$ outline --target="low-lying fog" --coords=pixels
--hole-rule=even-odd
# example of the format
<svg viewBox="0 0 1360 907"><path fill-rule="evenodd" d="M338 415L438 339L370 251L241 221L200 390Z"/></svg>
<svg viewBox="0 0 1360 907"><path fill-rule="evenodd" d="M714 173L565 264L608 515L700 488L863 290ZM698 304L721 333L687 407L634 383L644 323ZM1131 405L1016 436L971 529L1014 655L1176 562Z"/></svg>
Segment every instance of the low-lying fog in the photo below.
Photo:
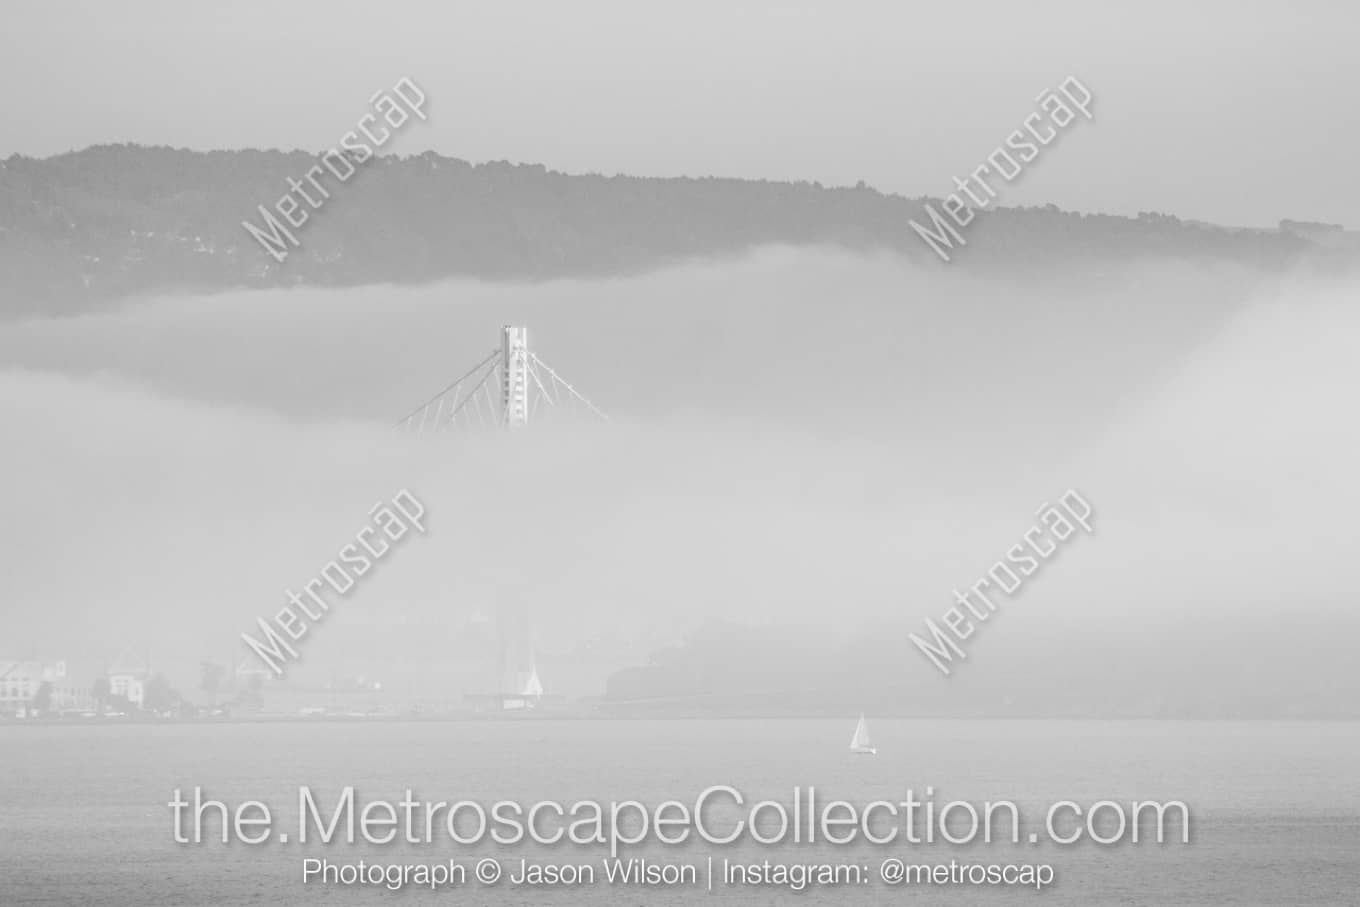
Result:
<svg viewBox="0 0 1360 907"><path fill-rule="evenodd" d="M373 503L407 487L427 505L428 537L404 540L326 619L340 621L462 619L516 600L534 608L539 633L562 643L621 632L654 642L711 618L853 627L871 618L937 618L1035 519L1035 511L1071 486L1094 504L1096 535L1072 543L986 625L969 657L1049 631L1071 634L1087 652L1129 637L1193 639L1204 655L1267 660L1356 626L1350 558L1356 542L1360 314L1353 286L1203 267L1146 265L1019 286L954 270L807 250L780 249L615 281L247 292L131 303L102 315L0 324L0 463L8 517L0 525L0 656L156 646L200 657L240 655L240 633L277 610L364 526ZM504 323L527 324L536 353L613 417L611 423L412 441L389 426L494 348ZM327 657L324 626L304 641L306 659ZM913 648L903 653L912 670L934 672Z"/></svg>

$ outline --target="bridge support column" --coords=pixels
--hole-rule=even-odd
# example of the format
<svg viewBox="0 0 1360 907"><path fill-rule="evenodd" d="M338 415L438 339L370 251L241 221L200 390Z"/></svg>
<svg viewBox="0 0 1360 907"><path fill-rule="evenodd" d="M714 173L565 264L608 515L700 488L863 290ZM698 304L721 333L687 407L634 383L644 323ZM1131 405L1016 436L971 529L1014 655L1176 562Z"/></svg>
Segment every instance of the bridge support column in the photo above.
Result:
<svg viewBox="0 0 1360 907"><path fill-rule="evenodd" d="M529 392L527 328L507 325L503 329L502 358L501 366L502 410L505 427L511 429L522 427L528 424L528 396Z"/></svg>

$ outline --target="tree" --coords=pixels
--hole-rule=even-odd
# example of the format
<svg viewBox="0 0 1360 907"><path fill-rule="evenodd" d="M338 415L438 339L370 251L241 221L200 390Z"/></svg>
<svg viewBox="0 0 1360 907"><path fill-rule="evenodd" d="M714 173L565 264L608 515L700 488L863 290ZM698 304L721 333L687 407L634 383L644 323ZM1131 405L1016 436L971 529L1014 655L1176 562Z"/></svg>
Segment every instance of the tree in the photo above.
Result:
<svg viewBox="0 0 1360 907"><path fill-rule="evenodd" d="M52 707L52 702L54 689L53 684L49 681L43 681L36 692L30 703L32 708L39 713L47 713Z"/></svg>
<svg viewBox="0 0 1360 907"><path fill-rule="evenodd" d="M107 675L101 675L95 679L92 686L91 693L99 710L103 709L111 693L111 684Z"/></svg>
<svg viewBox="0 0 1360 907"><path fill-rule="evenodd" d="M264 679L259 674L252 674L248 682L247 689L239 694L237 701L243 706L251 710L258 711L263 708L264 703L263 692Z"/></svg>
<svg viewBox="0 0 1360 907"><path fill-rule="evenodd" d="M171 686L164 674L158 673L148 681L143 694L143 706L148 710L158 713L173 709L181 697Z"/></svg>
<svg viewBox="0 0 1360 907"><path fill-rule="evenodd" d="M225 671L220 664L205 661L201 663L202 674L199 688L209 694L211 706L216 709L217 697Z"/></svg>

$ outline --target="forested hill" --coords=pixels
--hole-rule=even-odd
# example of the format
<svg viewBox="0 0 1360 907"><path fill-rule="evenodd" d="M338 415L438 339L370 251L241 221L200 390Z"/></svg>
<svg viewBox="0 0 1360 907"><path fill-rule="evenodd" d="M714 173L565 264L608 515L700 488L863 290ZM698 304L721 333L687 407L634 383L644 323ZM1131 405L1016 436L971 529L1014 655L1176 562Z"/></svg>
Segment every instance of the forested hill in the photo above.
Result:
<svg viewBox="0 0 1360 907"><path fill-rule="evenodd" d="M912 218L926 225L921 200L884 195L869 187L828 188L812 183L562 174L537 165L471 164L433 154L371 159L343 184L324 176L333 193L295 234L301 243L279 264L242 228L243 219L264 226L257 206L272 207L317 161L311 153L248 150L204 152L122 145L101 146L41 160L14 156L0 163L0 315L86 311L113 297L185 289L210 291L245 286L349 286L373 283L418 283L457 275L511 281L635 272L695 257L732 254L764 244L828 244L854 250L890 250L932 267L1015 268L1151 256L1227 261L1274 269L1311 257L1328 266L1355 267L1355 234L1316 237L1305 230L1230 230L1148 213L1135 218L1067 213L1053 208L1004 208L983 214L963 231L968 244L946 266L908 225Z"/></svg>

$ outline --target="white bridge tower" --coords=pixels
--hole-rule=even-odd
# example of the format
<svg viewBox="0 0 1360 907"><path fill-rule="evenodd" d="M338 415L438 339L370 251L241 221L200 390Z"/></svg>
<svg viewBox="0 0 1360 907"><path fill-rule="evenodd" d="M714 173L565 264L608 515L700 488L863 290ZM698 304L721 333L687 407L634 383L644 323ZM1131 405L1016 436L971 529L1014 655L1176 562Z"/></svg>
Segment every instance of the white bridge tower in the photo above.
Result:
<svg viewBox="0 0 1360 907"><path fill-rule="evenodd" d="M528 424L529 414L529 359L527 327L506 325L503 329L502 342L501 369L502 409L505 427L509 429L521 428Z"/></svg>
<svg viewBox="0 0 1360 907"><path fill-rule="evenodd" d="M499 346L491 350L480 362L397 422L399 429L419 435L453 429L497 427L505 429L519 429L551 411L580 414L607 421L607 417L529 348L527 326L503 325Z"/></svg>

